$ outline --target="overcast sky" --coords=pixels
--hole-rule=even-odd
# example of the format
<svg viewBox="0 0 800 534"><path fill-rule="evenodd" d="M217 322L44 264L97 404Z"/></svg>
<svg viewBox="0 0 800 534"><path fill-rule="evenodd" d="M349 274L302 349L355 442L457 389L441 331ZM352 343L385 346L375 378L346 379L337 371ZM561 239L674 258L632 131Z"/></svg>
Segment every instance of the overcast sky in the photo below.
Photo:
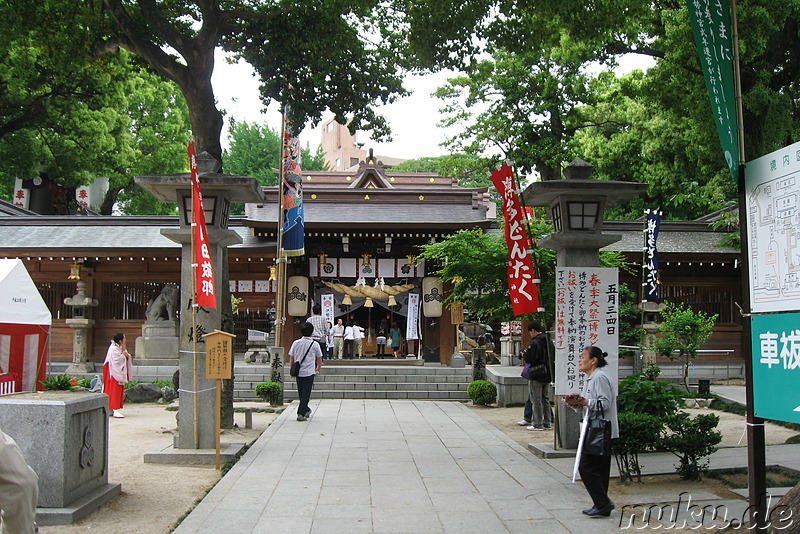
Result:
<svg viewBox="0 0 800 534"><path fill-rule="evenodd" d="M413 91L412 95L401 99L396 103L380 108L382 114L386 116L392 128L394 141L389 143L375 143L370 141L367 133L361 132L357 133L357 141L363 143L365 149L374 148L376 155L410 159L425 156L443 155L447 152L438 146L445 138L446 131L438 127L440 101L429 95L447 80L447 74L434 74L425 76L415 76L407 78L407 88ZM226 144L229 118L269 124L273 128L280 128L281 118L278 104L272 103L264 114L258 92L258 82L251 67L243 62L233 65L226 63L221 53L218 53L212 82L219 107L227 112L222 145ZM320 144L321 133L318 126L306 128L301 134L302 147L309 143L313 148ZM331 118L331 113L323 119Z"/></svg>
<svg viewBox="0 0 800 534"><path fill-rule="evenodd" d="M357 133L357 141L364 144L364 149L374 148L376 155L408 159L446 154L445 150L438 145L445 140L448 132L437 126L440 119L439 109L443 102L429 95L447 81L447 72L422 76L409 76L406 81L407 87L413 94L379 110L386 116L393 131L393 141L389 143L371 142L366 132ZM247 63L228 64L219 48L212 82L220 108L227 112L225 127L223 131L223 146L227 145L228 118L232 117L250 122L266 123L279 130L281 123L281 117L278 105L273 102L264 114L258 93L258 84L252 68ZM321 134L318 126L306 128L300 135L302 147L309 143L313 149L320 144ZM621 62L620 72L627 72L634 68L645 68L653 63L635 56ZM323 119L331 118L332 113Z"/></svg>

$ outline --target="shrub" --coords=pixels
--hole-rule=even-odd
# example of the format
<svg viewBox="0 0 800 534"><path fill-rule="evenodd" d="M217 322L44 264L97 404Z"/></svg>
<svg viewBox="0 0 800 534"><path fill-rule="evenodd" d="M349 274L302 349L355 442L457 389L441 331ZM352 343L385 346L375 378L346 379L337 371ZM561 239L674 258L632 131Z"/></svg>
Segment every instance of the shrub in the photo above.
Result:
<svg viewBox="0 0 800 534"><path fill-rule="evenodd" d="M662 417L674 414L678 410L680 400L684 394L682 390L667 382L658 382L648 378L646 374L640 373L628 377L619 384L618 406L619 412L642 413Z"/></svg>
<svg viewBox="0 0 800 534"><path fill-rule="evenodd" d="M496 402L497 390L495 385L491 382L484 380L475 380L469 384L467 392L474 404L479 405L489 405Z"/></svg>
<svg viewBox="0 0 800 534"><path fill-rule="evenodd" d="M676 467L678 473L683 480L699 480L701 475L707 471L708 465L707 461L701 463L702 459L716 451L716 446L722 439L721 433L715 430L720 418L713 414L702 414L692 418L686 412L679 412L666 419L666 432L661 441L661 445L679 458L680 462Z"/></svg>
<svg viewBox="0 0 800 534"><path fill-rule="evenodd" d="M621 482L631 481L635 477L641 484L641 466L639 462L638 453L658 448L661 433L663 426L663 422L661 418L652 414L621 412L618 417L620 438L612 441L612 451L615 455Z"/></svg>
<svg viewBox="0 0 800 534"><path fill-rule="evenodd" d="M40 382L45 390L71 390L73 386L77 385L77 380L74 378L67 375L56 375L45 378L45 380Z"/></svg>
<svg viewBox="0 0 800 534"><path fill-rule="evenodd" d="M81 388L88 389L92 388L91 387L91 383L89 379L83 378L81 378L77 380L77 386Z"/></svg>
<svg viewBox="0 0 800 534"><path fill-rule="evenodd" d="M273 405L280 405L282 402L282 388L280 384L276 382L263 382L256 385L255 392L257 396Z"/></svg>

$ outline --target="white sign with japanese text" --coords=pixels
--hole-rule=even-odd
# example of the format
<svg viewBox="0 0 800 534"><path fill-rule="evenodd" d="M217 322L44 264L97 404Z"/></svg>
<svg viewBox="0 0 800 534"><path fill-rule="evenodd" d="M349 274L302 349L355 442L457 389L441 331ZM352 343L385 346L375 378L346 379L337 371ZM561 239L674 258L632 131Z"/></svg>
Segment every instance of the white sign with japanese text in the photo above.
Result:
<svg viewBox="0 0 800 534"><path fill-rule="evenodd" d="M800 222L800 143L796 143L747 163L745 174L747 227L747 236L749 248L751 307L753 313L800 310L800 272L797 267L800 256L800 243L797 238L797 228Z"/></svg>
<svg viewBox="0 0 800 534"><path fill-rule="evenodd" d="M555 341L556 352L555 367L555 394L560 395L581 392L587 377L579 371L578 362L583 348L590 345L596 345L608 354L607 360L608 364L604 369L615 383L618 379L619 309L618 272L615 268L559 267L556 272L556 302Z"/></svg>

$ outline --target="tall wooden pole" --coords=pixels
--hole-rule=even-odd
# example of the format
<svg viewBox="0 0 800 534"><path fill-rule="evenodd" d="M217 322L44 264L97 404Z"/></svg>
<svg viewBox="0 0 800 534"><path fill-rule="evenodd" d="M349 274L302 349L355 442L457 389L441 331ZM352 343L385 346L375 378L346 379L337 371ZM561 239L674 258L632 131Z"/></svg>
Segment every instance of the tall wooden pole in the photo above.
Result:
<svg viewBox="0 0 800 534"><path fill-rule="evenodd" d="M199 418L198 414L199 408L198 393L199 389L198 384L197 339L198 332L197 325L197 267L195 249L196 245L195 240L196 214L196 210L192 208L191 227L191 262L192 284L192 339L193 383L193 432L194 448L199 449ZM194 189L194 183L192 183L192 204L194 208L194 198L197 193ZM199 174L196 181L199 185ZM190 164L196 165L195 161Z"/></svg>
<svg viewBox="0 0 800 534"><path fill-rule="evenodd" d="M747 205L745 175L746 165L740 64L738 22L736 0L732 0L731 5L734 79L735 83L735 96L737 112L739 165L738 182L738 195L740 238L743 312L742 323L742 340L746 379L746 424L748 460L748 496L750 515L750 528L761 534L767 533L767 495L765 437L764 418L756 417L754 409L754 397L751 319L749 252L749 244L747 238Z"/></svg>

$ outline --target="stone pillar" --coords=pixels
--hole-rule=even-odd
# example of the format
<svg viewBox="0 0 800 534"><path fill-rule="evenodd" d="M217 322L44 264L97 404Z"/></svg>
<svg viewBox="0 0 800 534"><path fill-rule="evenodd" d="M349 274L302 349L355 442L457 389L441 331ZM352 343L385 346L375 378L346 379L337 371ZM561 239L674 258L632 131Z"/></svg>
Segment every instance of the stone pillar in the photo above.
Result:
<svg viewBox="0 0 800 534"><path fill-rule="evenodd" d="M223 307L220 298L228 298L228 278L222 262L227 258L224 249L229 245L241 243L241 238L236 232L226 229L207 229L218 298L218 309L200 308L196 315L197 331L193 331L192 309L193 287L192 279L191 228L162 229L163 235L182 245L181 275L180 324L178 343L179 347L180 393L178 435L176 449L212 449L216 447L216 380L205 378L205 345L202 335L221 328ZM197 353L193 354L195 336L197 336ZM198 441L195 445L195 427L197 427ZM195 394L198 408L195 412Z"/></svg>

